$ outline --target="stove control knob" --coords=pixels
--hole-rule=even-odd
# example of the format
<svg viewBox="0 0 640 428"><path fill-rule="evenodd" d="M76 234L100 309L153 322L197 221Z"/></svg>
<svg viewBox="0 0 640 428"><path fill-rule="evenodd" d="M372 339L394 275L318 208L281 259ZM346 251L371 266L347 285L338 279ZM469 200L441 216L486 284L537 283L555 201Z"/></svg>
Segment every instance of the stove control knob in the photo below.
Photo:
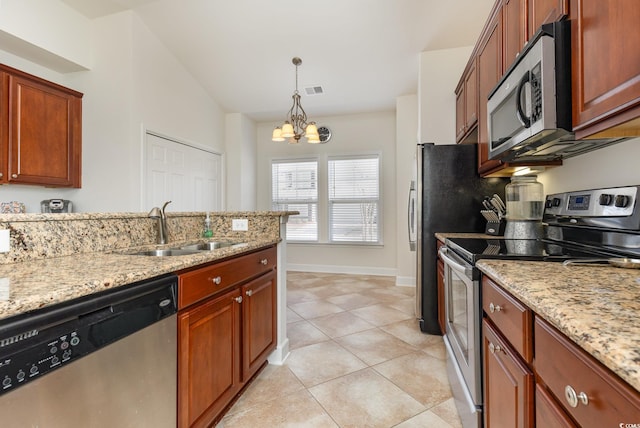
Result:
<svg viewBox="0 0 640 428"><path fill-rule="evenodd" d="M552 203L554 207L556 207L560 206L561 202L561 199L559 198L553 198L553 202Z"/></svg>
<svg viewBox="0 0 640 428"><path fill-rule="evenodd" d="M552 208L553 204L552 199L547 199L545 203L545 208Z"/></svg>
<svg viewBox="0 0 640 428"><path fill-rule="evenodd" d="M614 203L615 207L624 208L628 206L629 206L630 201L630 197L626 195L617 195L616 194Z"/></svg>
<svg viewBox="0 0 640 428"><path fill-rule="evenodd" d="M599 198L599 205L603 206L607 206L612 204L611 203L613 202L613 195L609 194L601 194Z"/></svg>

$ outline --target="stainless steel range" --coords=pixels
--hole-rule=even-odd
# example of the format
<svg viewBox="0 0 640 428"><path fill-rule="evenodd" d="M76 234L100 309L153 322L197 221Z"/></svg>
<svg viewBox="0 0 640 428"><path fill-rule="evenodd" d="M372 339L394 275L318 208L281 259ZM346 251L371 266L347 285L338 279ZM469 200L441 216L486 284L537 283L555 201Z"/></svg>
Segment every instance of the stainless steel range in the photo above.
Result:
<svg viewBox="0 0 640 428"><path fill-rule="evenodd" d="M543 220L545 224L545 238L526 240L453 238L446 240L446 245L441 247L440 254L445 263L445 285L446 329L444 338L447 351L447 368L457 406L464 427L483 427L482 356L481 321L482 317L480 271L474 266L477 261L484 258L547 261L561 262L572 259L599 258L606 262L606 258L617 257L640 258L640 205L636 203L640 192L640 186L595 189L547 195Z"/></svg>

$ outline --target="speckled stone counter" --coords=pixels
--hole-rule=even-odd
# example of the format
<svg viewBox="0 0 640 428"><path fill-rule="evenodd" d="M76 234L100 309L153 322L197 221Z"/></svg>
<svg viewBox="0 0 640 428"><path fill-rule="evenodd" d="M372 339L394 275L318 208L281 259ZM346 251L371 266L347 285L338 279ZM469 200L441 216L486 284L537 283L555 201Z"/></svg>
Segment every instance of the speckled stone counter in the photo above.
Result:
<svg viewBox="0 0 640 428"><path fill-rule="evenodd" d="M640 392L640 270L600 266L564 266L560 263L493 260L483 259L475 265L535 312Z"/></svg>
<svg viewBox="0 0 640 428"><path fill-rule="evenodd" d="M167 213L169 244L156 246L155 221L143 213L73 214L0 214L0 229L10 229L11 252L0 254L0 320L12 316L112 288L214 261L278 243L280 239L280 225L288 216L298 212L216 212L211 215L214 237L207 240L239 242L244 244L182 256L159 257L124 254L134 250L169 248L204 241L201 237L205 213ZM231 225L232 218L247 218L249 231L233 231Z"/></svg>
<svg viewBox="0 0 640 428"><path fill-rule="evenodd" d="M436 239L444 243L447 238L468 238L491 239L500 239L504 236L496 236L488 235L484 233L441 233L439 232L435 234Z"/></svg>

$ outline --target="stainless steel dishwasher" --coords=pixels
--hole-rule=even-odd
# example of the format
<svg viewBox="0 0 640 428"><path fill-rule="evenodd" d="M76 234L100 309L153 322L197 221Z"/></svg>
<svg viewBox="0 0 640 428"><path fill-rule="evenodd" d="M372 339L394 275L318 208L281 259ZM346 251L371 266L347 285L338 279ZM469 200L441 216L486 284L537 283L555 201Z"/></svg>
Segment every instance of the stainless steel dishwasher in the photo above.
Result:
<svg viewBox="0 0 640 428"><path fill-rule="evenodd" d="M92 427L176 427L177 334L176 313L177 276L169 275L99 293L0 321L0 425L4 428L40 427L46 428Z"/></svg>

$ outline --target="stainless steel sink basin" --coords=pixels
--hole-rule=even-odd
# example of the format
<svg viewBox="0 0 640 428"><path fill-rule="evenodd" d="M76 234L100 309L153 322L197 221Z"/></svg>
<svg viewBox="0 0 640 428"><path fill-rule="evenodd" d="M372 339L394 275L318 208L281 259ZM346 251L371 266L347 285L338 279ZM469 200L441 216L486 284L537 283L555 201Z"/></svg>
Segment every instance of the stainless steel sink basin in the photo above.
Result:
<svg viewBox="0 0 640 428"><path fill-rule="evenodd" d="M239 245L244 245L245 243L226 242L213 241L209 242L189 245L181 247L181 250L200 251L209 251L217 249Z"/></svg>
<svg viewBox="0 0 640 428"><path fill-rule="evenodd" d="M197 254L200 252L195 250L179 249L157 249L153 250L150 250L125 253L129 255L150 256L162 257L171 256L180 256Z"/></svg>

